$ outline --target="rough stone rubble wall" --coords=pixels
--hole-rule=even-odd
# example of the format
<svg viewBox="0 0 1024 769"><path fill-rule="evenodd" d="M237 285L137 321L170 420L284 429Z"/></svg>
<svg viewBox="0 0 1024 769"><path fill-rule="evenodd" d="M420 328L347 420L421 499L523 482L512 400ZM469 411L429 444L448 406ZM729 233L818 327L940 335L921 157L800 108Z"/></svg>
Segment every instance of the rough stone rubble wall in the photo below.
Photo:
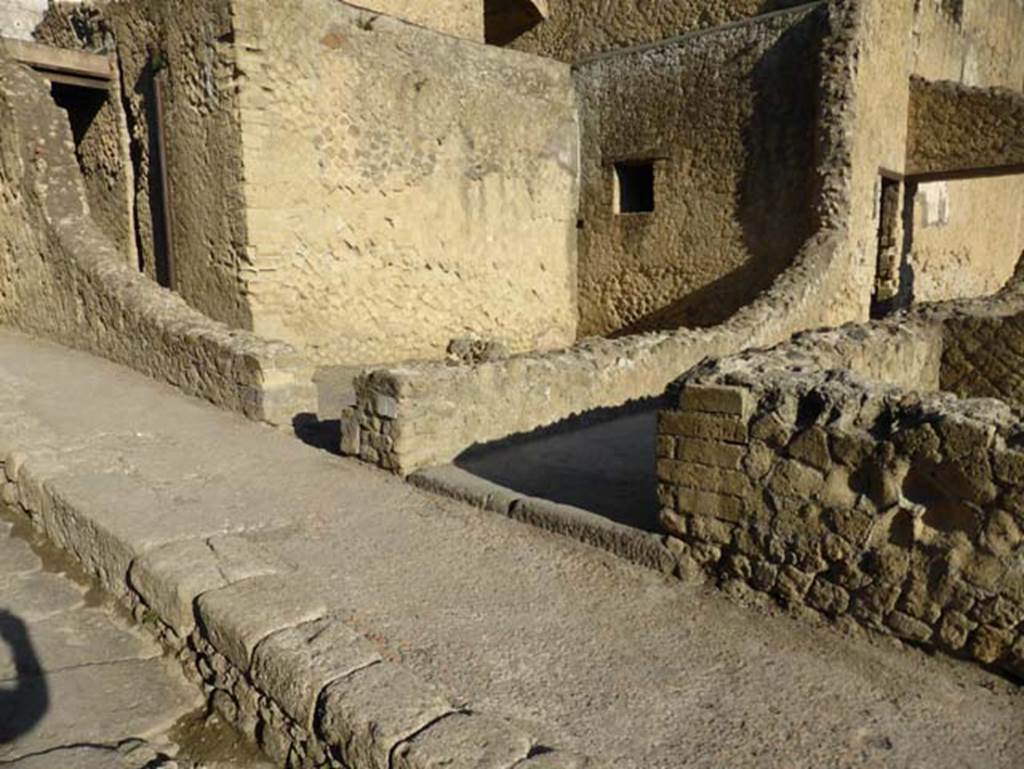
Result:
<svg viewBox="0 0 1024 769"><path fill-rule="evenodd" d="M973 324L962 316L980 308L967 306L929 311L907 323L889 322L813 334L765 353L750 353L699 367L682 379L674 407L659 414L657 470L662 521L680 557L724 582L739 581L795 607L808 607L846 625L857 625L1024 676L1024 443L1024 427L1006 404L991 400L962 400L934 389L953 373L971 396L989 394L962 376L967 363L949 357L950 336L969 348L979 339L965 333ZM999 311L1007 321L995 338L1017 337L1024 304L1018 296Z"/></svg>
<svg viewBox="0 0 1024 769"><path fill-rule="evenodd" d="M255 331L294 342L320 361L365 363L442 357L452 338L476 337L499 340L515 351L557 348L575 341L576 237L578 126L570 71L563 64L445 36L332 0L287 0L273 3L237 2L234 22L240 67L246 74L240 95L250 260L247 278Z"/></svg>
<svg viewBox="0 0 1024 769"><path fill-rule="evenodd" d="M591 54L671 38L694 30L718 26L748 18L762 13L806 4L806 0L673 0L669 2L648 2L644 0L549 0L549 18L513 42L514 47L529 52L572 62Z"/></svg>
<svg viewBox="0 0 1024 769"><path fill-rule="evenodd" d="M131 267L92 222L66 115L54 105L45 82L26 68L7 61L0 50L0 217L5 224L0 235L0 321L108 357L249 417L287 425L297 413L312 411L315 398L309 367L292 347L228 329L189 308L180 298L161 289Z"/></svg>
<svg viewBox="0 0 1024 769"><path fill-rule="evenodd" d="M975 88L948 81L937 82L914 78L911 85L910 124L907 165L907 173L912 175L942 172L992 169L1002 166L1018 166L1024 168L1024 93L998 88Z"/></svg>
<svg viewBox="0 0 1024 769"><path fill-rule="evenodd" d="M604 335L719 324L767 287L790 263L816 227L814 206L817 179L814 173L820 73L816 66L826 13L819 7L767 16L646 47L612 53L579 62L573 70L580 101L583 148L579 274L580 336ZM615 210L615 162L653 160L655 172L654 212L618 214Z"/></svg>
<svg viewBox="0 0 1024 769"><path fill-rule="evenodd" d="M0 502L22 513L56 545L73 555L180 662L188 679L202 688L210 707L260 747L277 765L297 769L429 769L442 766L484 766L496 769L601 769L601 762L539 744L538 738L500 716L466 710L451 693L421 679L336 615L310 590L306 599L296 600L287 578L294 566L272 556L245 537L229 535L157 545L143 553L132 552L123 540L95 524L76 504L74 491L68 492L65 473L46 460L0 448Z"/></svg>

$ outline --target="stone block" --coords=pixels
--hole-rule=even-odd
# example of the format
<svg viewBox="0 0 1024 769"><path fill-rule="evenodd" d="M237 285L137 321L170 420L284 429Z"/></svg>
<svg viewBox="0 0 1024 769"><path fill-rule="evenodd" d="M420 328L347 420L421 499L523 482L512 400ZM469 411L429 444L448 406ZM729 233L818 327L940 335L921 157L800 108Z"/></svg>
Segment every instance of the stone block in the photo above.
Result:
<svg viewBox="0 0 1024 769"><path fill-rule="evenodd" d="M680 439L676 452L676 459L731 470L739 470L744 457L744 450L742 446L730 443L697 439Z"/></svg>
<svg viewBox="0 0 1024 769"><path fill-rule="evenodd" d="M657 462L657 473L660 481L694 489L739 497L749 497L753 492L753 487L748 477L743 472L687 462L662 459Z"/></svg>
<svg viewBox="0 0 1024 769"><path fill-rule="evenodd" d="M324 617L328 612L328 608L320 592L311 586L300 585L279 575L249 579L205 593L196 602L198 615L209 642L241 671L248 672L253 651L258 643L274 632Z"/></svg>
<svg viewBox="0 0 1024 769"><path fill-rule="evenodd" d="M733 539L735 526L730 523L712 518L696 516L689 519L687 523L688 532L692 538L719 546L729 545Z"/></svg>
<svg viewBox="0 0 1024 769"><path fill-rule="evenodd" d="M886 619L886 624L901 638L918 643L925 643L931 639L933 632L931 626L902 612L897 611L891 613Z"/></svg>
<svg viewBox="0 0 1024 769"><path fill-rule="evenodd" d="M806 464L823 471L828 469L832 463L830 454L828 437L825 431L820 427L815 425L800 433L793 438L787 448L787 453L792 457Z"/></svg>
<svg viewBox="0 0 1024 769"><path fill-rule="evenodd" d="M710 517L733 522L741 522L745 516L745 508L743 500L737 497L685 488L681 488L678 492L678 503L680 512L687 515Z"/></svg>
<svg viewBox="0 0 1024 769"><path fill-rule="evenodd" d="M787 603L795 605L802 602L814 579L813 575L801 571L792 566L784 566L778 573L774 588L774 593Z"/></svg>
<svg viewBox="0 0 1024 769"><path fill-rule="evenodd" d="M753 399L750 391L745 388L719 385L688 385L683 390L680 397L680 406L684 411L713 413L729 415L744 420L748 419L753 405Z"/></svg>
<svg viewBox="0 0 1024 769"><path fill-rule="evenodd" d="M258 546L241 537L221 537L208 540L191 540L168 544L147 553L134 561L129 572L129 582L134 590L153 611L182 638L190 634L195 625L194 601L203 593L250 578L280 573L288 570L288 566L272 556Z"/></svg>
<svg viewBox="0 0 1024 769"><path fill-rule="evenodd" d="M341 436L340 451L347 456L355 456L359 454L361 445L361 438L362 428L358 417L352 409L345 409L341 418Z"/></svg>
<svg viewBox="0 0 1024 769"><path fill-rule="evenodd" d="M676 458L676 438L671 436L659 435L656 440L656 458L672 459Z"/></svg>
<svg viewBox="0 0 1024 769"><path fill-rule="evenodd" d="M966 644L971 632L977 627L977 623L973 622L965 615L956 611L947 611L940 620L938 631L938 637L942 644L952 651L957 651L963 648Z"/></svg>
<svg viewBox="0 0 1024 769"><path fill-rule="evenodd" d="M826 580L819 578L813 582L807 596L808 603L812 606L829 615L837 616L846 612L849 606L850 598L846 590Z"/></svg>
<svg viewBox="0 0 1024 769"><path fill-rule="evenodd" d="M412 739L402 744L396 749L392 763L392 769L444 769L450 767L472 767L476 769L507 769L527 758L533 742L527 734L501 721L476 714L454 713L431 725Z"/></svg>
<svg viewBox="0 0 1024 769"><path fill-rule="evenodd" d="M690 413L674 411L664 411L659 413L659 433L670 435L740 444L746 444L748 440L747 427L745 423L726 416L702 413Z"/></svg>
<svg viewBox="0 0 1024 769"><path fill-rule="evenodd" d="M1010 648L1014 640L1014 635L1012 631L993 627L988 625L982 625L976 629L971 638L968 649L971 655L976 659L985 664L992 664L998 661Z"/></svg>
<svg viewBox="0 0 1024 769"><path fill-rule="evenodd" d="M269 696L300 726L311 728L318 695L327 684L381 660L381 655L373 644L337 619L325 618L273 633L257 645L253 657L250 677L258 687Z"/></svg>
<svg viewBox="0 0 1024 769"><path fill-rule="evenodd" d="M392 750L428 725L453 711L451 704L439 691L427 685L401 666L386 662L382 662L360 670L329 685L324 691L317 710L316 729L337 760L346 766L374 769L389 769Z"/></svg>
<svg viewBox="0 0 1024 769"><path fill-rule="evenodd" d="M766 444L758 441L752 441L748 447L748 451L743 461L743 468L753 481L762 481L772 469L777 458L777 453Z"/></svg>
<svg viewBox="0 0 1024 769"><path fill-rule="evenodd" d="M769 490L778 495L803 499L811 498L820 492L824 484L824 477L821 472L794 460L782 460L777 464L770 477L768 485Z"/></svg>
<svg viewBox="0 0 1024 769"><path fill-rule="evenodd" d="M767 414L756 417L752 422L750 428L750 437L762 442L773 449L780 449L788 443L793 429L792 425L785 422L776 414Z"/></svg>

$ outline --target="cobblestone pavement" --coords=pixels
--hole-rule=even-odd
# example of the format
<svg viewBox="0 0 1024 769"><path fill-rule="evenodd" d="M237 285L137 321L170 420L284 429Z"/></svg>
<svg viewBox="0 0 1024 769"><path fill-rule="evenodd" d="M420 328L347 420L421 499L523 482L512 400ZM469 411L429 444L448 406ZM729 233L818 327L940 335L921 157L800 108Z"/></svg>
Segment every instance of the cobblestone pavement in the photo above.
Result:
<svg viewBox="0 0 1024 769"><path fill-rule="evenodd" d="M74 565L8 512L0 510L0 765L28 769L257 769L262 766L248 745L238 743L232 731L207 724L202 712L199 690L185 681L176 662L163 657L155 641L112 608L112 602L87 584Z"/></svg>

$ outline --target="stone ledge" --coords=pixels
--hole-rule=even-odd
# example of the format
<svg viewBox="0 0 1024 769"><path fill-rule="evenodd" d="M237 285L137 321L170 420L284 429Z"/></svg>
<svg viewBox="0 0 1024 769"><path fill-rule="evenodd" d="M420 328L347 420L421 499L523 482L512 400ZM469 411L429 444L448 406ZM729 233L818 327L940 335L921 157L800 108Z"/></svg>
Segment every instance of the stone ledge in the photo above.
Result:
<svg viewBox="0 0 1024 769"><path fill-rule="evenodd" d="M533 739L492 717L459 712L449 695L425 683L399 664L385 661L373 643L331 615L312 589L296 582L293 566L275 561L253 544L232 535L158 545L140 555L110 532L98 531L67 480L67 471L51 456L0 449L0 474L4 496L49 537L88 567L178 658L189 678L209 693L211 706L280 763L304 769L345 766L354 769L422 768L446 765L451 761L498 769L587 769L597 766L586 758L554 751L532 758Z"/></svg>
<svg viewBox="0 0 1024 769"><path fill-rule="evenodd" d="M672 573L677 567L675 558L658 535L614 522L587 510L521 494L513 490L488 481L452 465L445 465L421 470L409 476L407 480L415 486L494 512L557 534L563 535L608 552L641 566L663 573Z"/></svg>

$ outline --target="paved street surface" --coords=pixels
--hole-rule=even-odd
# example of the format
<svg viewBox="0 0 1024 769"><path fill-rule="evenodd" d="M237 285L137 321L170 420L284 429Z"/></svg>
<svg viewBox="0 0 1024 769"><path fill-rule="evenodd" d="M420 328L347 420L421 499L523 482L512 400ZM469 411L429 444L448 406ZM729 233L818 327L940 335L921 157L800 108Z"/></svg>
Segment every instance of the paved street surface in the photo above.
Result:
<svg viewBox="0 0 1024 769"><path fill-rule="evenodd" d="M223 761L204 758L212 753L203 737L226 729L205 728L198 689L185 681L176 662L162 658L160 646L111 609L111 602L83 583L83 576L65 557L7 511L0 511L0 765L26 769L183 769L200 766L209 769L257 769L252 750L227 735L227 745L215 752Z"/></svg>
<svg viewBox="0 0 1024 769"><path fill-rule="evenodd" d="M453 693L470 708L518 723L545 744L597 757L622 769L814 767L965 767L1019 769L1024 765L1024 700L1019 687L973 666L809 624L766 608L753 608L702 585L680 583L570 540L412 488L398 479L304 445L293 437L237 418L113 364L0 330L0 448L23 450L56 493L78 502L78 521L111 557L133 557L171 541L236 537L291 566L262 601L268 614L314 600L378 643L387 656ZM187 692L156 673L166 669L150 646L105 641L94 671L59 659L43 629L32 632L37 654L53 671L51 706L91 742L158 733L195 704ZM56 587L51 575L38 573L45 587L29 587L24 576L8 577L1 595L25 623L52 622L89 610L84 596ZM117 683L76 684L72 676L137 666L126 704L104 694L102 704L78 693ZM43 720L24 738L32 751L67 741L71 727L49 730ZM72 633L83 641L82 660L96 647L85 629ZM54 594L32 599L31 590Z"/></svg>

